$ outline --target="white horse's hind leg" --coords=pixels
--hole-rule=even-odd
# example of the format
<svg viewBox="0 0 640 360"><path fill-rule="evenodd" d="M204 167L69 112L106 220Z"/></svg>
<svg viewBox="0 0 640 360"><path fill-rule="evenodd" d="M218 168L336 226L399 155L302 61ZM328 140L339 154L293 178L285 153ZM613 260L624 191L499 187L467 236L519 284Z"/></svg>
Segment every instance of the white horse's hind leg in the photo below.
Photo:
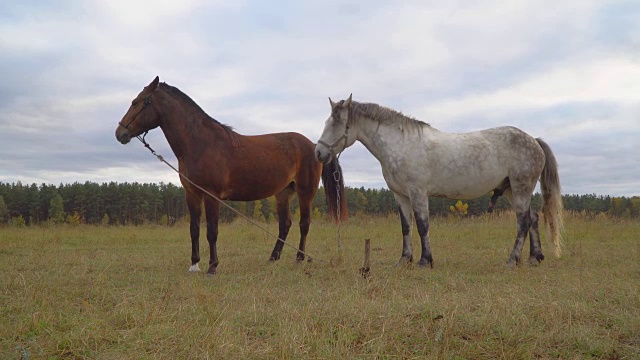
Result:
<svg viewBox="0 0 640 360"><path fill-rule="evenodd" d="M533 266L537 266L544 258L541 248L539 228L539 218L537 212L530 208L531 220L531 227L529 232L530 246L530 251L529 264Z"/></svg>
<svg viewBox="0 0 640 360"><path fill-rule="evenodd" d="M400 195L394 193L394 196L399 206L400 216L402 228L403 242L403 248L401 257L397 263L398 266L408 263L413 261L411 240L412 226L413 219L412 214L413 213L411 204L410 199L404 196Z"/></svg>
<svg viewBox="0 0 640 360"><path fill-rule="evenodd" d="M516 211L517 229L517 234L515 243L512 251L506 264L511 267L520 264L521 258L521 253L524 243L526 237L528 232L531 225L531 220L529 211Z"/></svg>
<svg viewBox="0 0 640 360"><path fill-rule="evenodd" d="M511 194L512 196L512 204L516 212L517 230L516 240L512 251L507 262L507 266L514 266L519 264L521 259L521 252L527 235L531 227L532 223L530 207L532 189L531 192L526 185L521 185L517 191L514 191L512 182Z"/></svg>
<svg viewBox="0 0 640 360"><path fill-rule="evenodd" d="M536 267L544 258L541 248L539 228L539 218L537 212L535 211L529 206L530 220L529 236L530 244L530 251L529 264ZM520 262L520 253L524 244L524 237L523 242L517 254L517 261L514 257L515 247L507 263L508 266L512 266ZM504 191L504 195L515 210L515 205L511 189L510 187ZM518 231L520 227L520 223L518 219ZM518 243L518 237L516 240L516 246Z"/></svg>

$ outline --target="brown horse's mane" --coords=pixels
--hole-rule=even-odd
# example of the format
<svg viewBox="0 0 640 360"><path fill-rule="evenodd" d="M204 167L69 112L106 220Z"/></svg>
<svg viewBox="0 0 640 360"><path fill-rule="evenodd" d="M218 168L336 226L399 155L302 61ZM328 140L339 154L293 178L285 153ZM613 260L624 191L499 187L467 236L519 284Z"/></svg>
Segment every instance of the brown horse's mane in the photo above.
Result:
<svg viewBox="0 0 640 360"><path fill-rule="evenodd" d="M222 123L215 119L209 115L194 101L187 95L176 87L175 87L163 82L159 84L159 87L172 97L177 98L189 106L193 108L198 112L206 119L223 128L228 135L234 147L238 147L238 140L235 132L231 126Z"/></svg>

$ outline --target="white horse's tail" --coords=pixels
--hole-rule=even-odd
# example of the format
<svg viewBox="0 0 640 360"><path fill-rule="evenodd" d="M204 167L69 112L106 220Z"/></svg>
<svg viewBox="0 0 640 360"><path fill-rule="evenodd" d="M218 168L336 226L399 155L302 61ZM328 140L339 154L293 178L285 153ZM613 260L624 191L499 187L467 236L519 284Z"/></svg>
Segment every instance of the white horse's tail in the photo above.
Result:
<svg viewBox="0 0 640 360"><path fill-rule="evenodd" d="M563 203L561 193L561 189L557 161L549 145L539 138L536 138L537 141L545 153L546 161L540 179L541 189L543 200L543 207L544 221L547 235L555 245L555 251L556 257L561 257L561 252L562 238L561 234L563 227Z"/></svg>

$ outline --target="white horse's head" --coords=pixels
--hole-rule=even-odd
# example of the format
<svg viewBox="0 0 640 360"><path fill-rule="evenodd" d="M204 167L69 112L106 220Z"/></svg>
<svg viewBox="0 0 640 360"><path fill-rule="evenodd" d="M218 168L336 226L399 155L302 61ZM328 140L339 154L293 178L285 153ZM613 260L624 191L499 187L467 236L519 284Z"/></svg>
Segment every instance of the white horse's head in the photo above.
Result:
<svg viewBox="0 0 640 360"><path fill-rule="evenodd" d="M352 132L350 135L349 130L353 120L352 105L352 94L348 99L334 102L329 98L331 109L331 113L325 123L325 127L316 146L316 156L319 161L326 163L330 161L339 154L347 147L353 144L356 139L356 134Z"/></svg>

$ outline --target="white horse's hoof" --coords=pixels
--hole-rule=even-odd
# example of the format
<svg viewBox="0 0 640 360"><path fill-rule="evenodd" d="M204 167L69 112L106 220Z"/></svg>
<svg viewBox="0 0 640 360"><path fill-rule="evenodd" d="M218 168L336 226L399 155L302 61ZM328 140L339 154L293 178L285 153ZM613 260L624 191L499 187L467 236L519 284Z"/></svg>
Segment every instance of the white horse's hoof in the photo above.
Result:
<svg viewBox="0 0 640 360"><path fill-rule="evenodd" d="M199 264L197 263L195 264L194 264L190 267L188 271L191 272L200 272Z"/></svg>
<svg viewBox="0 0 640 360"><path fill-rule="evenodd" d="M402 256L395 264L396 267L400 267L405 266L413 262L413 257L411 256Z"/></svg>

